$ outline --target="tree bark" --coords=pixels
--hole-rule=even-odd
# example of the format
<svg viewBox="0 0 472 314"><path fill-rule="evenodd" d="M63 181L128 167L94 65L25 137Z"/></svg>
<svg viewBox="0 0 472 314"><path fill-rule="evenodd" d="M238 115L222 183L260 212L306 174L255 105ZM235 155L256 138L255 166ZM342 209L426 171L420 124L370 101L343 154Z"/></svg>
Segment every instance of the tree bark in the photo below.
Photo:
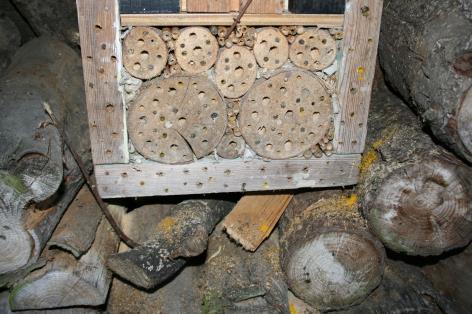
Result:
<svg viewBox="0 0 472 314"><path fill-rule="evenodd" d="M368 232L364 221L358 212L356 195L346 196L340 191L333 190L329 191L306 193L295 195L294 200L287 210L280 225L281 237L280 243L281 265L286 277L289 288L298 297L315 308L323 311L340 309L348 307L361 302L380 284L384 265L384 251L380 243Z"/></svg>
<svg viewBox="0 0 472 314"><path fill-rule="evenodd" d="M14 288L10 296L10 303L13 310L36 310L78 306L96 306L105 304L111 280L111 274L105 266L106 258L117 251L119 243L119 239L107 221L100 216L95 218L96 221L77 220L72 225L69 220L62 221L59 225L59 230L69 229L71 235L89 237L82 232L91 231L83 224L95 224L99 223L93 243L89 250L78 259L66 251L50 249L44 253L49 262L42 268L33 272ZM116 219L119 222L125 210L122 206L108 206ZM94 198L91 203L86 206L96 206Z"/></svg>
<svg viewBox="0 0 472 314"><path fill-rule="evenodd" d="M385 88L381 88L374 93L372 99L366 152L362 160L360 183L358 187L363 212L373 233L389 248L397 252L420 256L438 255L446 251L467 245L472 240L472 170L459 160L439 146L435 145L429 136L422 132L420 124L414 115L401 101Z"/></svg>
<svg viewBox="0 0 472 314"><path fill-rule="evenodd" d="M128 251L110 256L107 263L109 268L121 277L142 288L151 289L164 282L180 270L187 263L186 258L198 256L206 250L207 246L208 236L219 221L233 208L234 204L230 202L214 200L192 200L181 203L174 208L173 214L162 220L154 237L141 246Z"/></svg>
<svg viewBox="0 0 472 314"><path fill-rule="evenodd" d="M472 300L470 296L470 291L472 291L472 246L470 245L460 252L457 252L453 255L441 259L432 264L424 266L422 270L425 275L436 289L437 289L445 296L452 301L454 307L458 313L468 313L472 307Z"/></svg>
<svg viewBox="0 0 472 314"><path fill-rule="evenodd" d="M439 140L460 156L472 163L472 35L472 7L469 0L421 0L417 1L397 0L387 2L384 9L379 50L381 64L388 82L419 114L425 123Z"/></svg>
<svg viewBox="0 0 472 314"><path fill-rule="evenodd" d="M64 149L60 133L51 122L43 107L43 103L47 102L61 122L70 141L89 167L91 167L90 145L88 135L88 125L83 92L83 85L80 59L75 52L64 44L50 38L42 38L33 40L22 47L15 56L12 64L0 82L0 106L3 114L0 125L0 185L3 192L0 196L0 224L3 228L0 234L0 274L9 273L9 278L14 278L11 272L18 270L22 272L35 263L68 205L73 199L83 183L81 174L69 151ZM9 183L3 179L8 178Z"/></svg>

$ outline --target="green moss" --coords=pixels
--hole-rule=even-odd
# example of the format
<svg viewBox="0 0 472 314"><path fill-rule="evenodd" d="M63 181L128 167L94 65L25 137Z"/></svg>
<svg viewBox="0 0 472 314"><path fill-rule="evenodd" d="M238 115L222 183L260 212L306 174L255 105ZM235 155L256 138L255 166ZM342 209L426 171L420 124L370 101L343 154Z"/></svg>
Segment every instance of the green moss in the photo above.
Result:
<svg viewBox="0 0 472 314"><path fill-rule="evenodd" d="M29 191L27 188L24 184L19 177L10 174L4 171L0 171L0 182L16 190L18 193L23 194Z"/></svg>
<svg viewBox="0 0 472 314"><path fill-rule="evenodd" d="M202 303L202 314L219 314L224 313L224 308L225 308L222 296L221 294L210 290L203 296Z"/></svg>

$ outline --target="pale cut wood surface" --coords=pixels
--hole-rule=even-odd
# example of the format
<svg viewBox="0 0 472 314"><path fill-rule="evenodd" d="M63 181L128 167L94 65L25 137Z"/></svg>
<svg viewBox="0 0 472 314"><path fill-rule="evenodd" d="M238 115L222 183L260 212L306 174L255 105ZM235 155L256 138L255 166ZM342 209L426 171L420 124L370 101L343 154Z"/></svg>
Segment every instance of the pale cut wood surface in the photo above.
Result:
<svg viewBox="0 0 472 314"><path fill-rule="evenodd" d="M375 70L377 52L382 11L382 0L349 0L346 5L344 27L343 58L339 74L338 93L341 111L337 116L337 126L335 136L336 151L340 154L349 153L362 153L364 149L367 130L367 121L373 81Z"/></svg>
<svg viewBox="0 0 472 314"><path fill-rule="evenodd" d="M246 11L247 14L281 14L284 10L284 0L253 0L253 1ZM241 0L241 7L243 6L246 1L249 1L247 0Z"/></svg>
<svg viewBox="0 0 472 314"><path fill-rule="evenodd" d="M121 14L121 22L123 26L208 26L215 25L230 26L234 21L236 13L224 14L196 14ZM327 28L342 27L344 18L342 14L317 15L309 14L283 14L279 15L269 14L247 14L241 20L241 24L253 26L263 26L270 25L274 26L289 25L303 25L307 26L314 25Z"/></svg>
<svg viewBox="0 0 472 314"><path fill-rule="evenodd" d="M168 165L147 161L141 164L117 165L97 165L95 169L100 195L104 198L137 197L145 196L217 193L231 192L286 190L308 187L320 187L347 186L356 184L358 179L360 155L332 155L334 156L308 160L302 159L266 162L261 160L254 160L247 162L242 160L202 161L184 165Z"/></svg>
<svg viewBox="0 0 472 314"><path fill-rule="evenodd" d="M269 236L293 197L293 194L269 194L267 195L247 195L242 197L233 210L223 221L223 225L227 233L247 250L254 252L261 244Z"/></svg>
<svg viewBox="0 0 472 314"><path fill-rule="evenodd" d="M187 0L187 12L229 12L231 9L231 0Z"/></svg>
<svg viewBox="0 0 472 314"><path fill-rule="evenodd" d="M115 163L128 163L128 151L126 139L126 129L122 99L118 84L121 65L121 46L119 38L120 27L119 22L118 4L116 0L103 0L99 1L77 0L77 6L80 34L86 95L93 160L94 164Z"/></svg>

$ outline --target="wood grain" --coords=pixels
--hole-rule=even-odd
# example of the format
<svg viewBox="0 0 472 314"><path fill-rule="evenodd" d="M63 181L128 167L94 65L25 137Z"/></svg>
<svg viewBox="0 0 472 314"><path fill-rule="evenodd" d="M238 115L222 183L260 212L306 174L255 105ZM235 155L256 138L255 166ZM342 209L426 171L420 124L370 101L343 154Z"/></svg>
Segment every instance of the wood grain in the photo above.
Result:
<svg viewBox="0 0 472 314"><path fill-rule="evenodd" d="M165 165L154 162L146 162L141 164L119 165L99 165L95 167L100 195L104 198L134 197L164 195L200 194L267 190L287 190L311 187L347 186L357 184L360 159L360 155L334 155L328 158L324 157L319 159L274 161L267 162L260 160L253 160L247 163L243 160L201 161L186 165Z"/></svg>
<svg viewBox="0 0 472 314"><path fill-rule="evenodd" d="M253 1L246 12L248 14L280 14L283 12L284 8L284 0L253 0ZM244 3L248 0L241 0L241 6L245 4Z"/></svg>
<svg viewBox="0 0 472 314"><path fill-rule="evenodd" d="M121 46L119 38L120 27L119 23L118 4L116 0L105 0L99 1L77 0L77 7L79 24L86 95L93 160L94 164L117 163L128 163L128 151L126 137L126 129L122 99L118 84L121 65Z"/></svg>
<svg viewBox="0 0 472 314"><path fill-rule="evenodd" d="M187 0L187 12L213 12L217 13L222 12L230 12L231 10L231 0Z"/></svg>
<svg viewBox="0 0 472 314"><path fill-rule="evenodd" d="M341 111L336 118L336 126L335 141L337 153L362 153L364 149L367 130L367 121L376 61L383 1L373 0L350 0L346 5L344 28L343 58L340 70L338 93Z"/></svg>
<svg viewBox="0 0 472 314"><path fill-rule="evenodd" d="M246 195L239 201L231 213L223 220L223 225L229 235L247 250L254 252L261 244L269 236L293 197L293 194L279 194L275 195L269 194L267 195Z"/></svg>
<svg viewBox="0 0 472 314"><path fill-rule="evenodd" d="M121 22L123 26L208 26L215 25L230 26L234 21L235 14L202 14L195 13L193 14L121 14ZM282 14L278 15L272 14L247 14L241 20L241 24L252 26L263 26L270 25L274 26L289 25L303 25L307 26L314 25L324 28L342 27L344 18L343 14L330 14L326 15L310 14Z"/></svg>

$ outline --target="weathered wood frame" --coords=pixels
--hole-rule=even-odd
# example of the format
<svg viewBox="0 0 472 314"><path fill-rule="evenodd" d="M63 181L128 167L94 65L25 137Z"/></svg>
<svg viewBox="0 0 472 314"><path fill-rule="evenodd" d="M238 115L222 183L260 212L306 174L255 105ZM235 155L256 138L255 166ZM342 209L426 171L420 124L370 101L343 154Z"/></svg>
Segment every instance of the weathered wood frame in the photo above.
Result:
<svg viewBox="0 0 472 314"><path fill-rule="evenodd" d="M322 27L344 27L343 56L339 71L337 94L339 107L335 115L335 155L319 159L296 159L266 162L261 160L244 161L240 160L201 161L183 165L168 165L147 161L141 164L129 163L126 117L126 111L119 85L122 62L121 53L120 31L121 25L185 26L192 25L230 25L235 14L186 14L120 15L117 0L77 0L82 53L92 149L98 188L103 198L133 197L161 195L194 194L267 190L287 190L305 187L349 186L357 183L361 154L364 150L368 113L375 67L383 0L347 0L345 15L278 15L262 14L246 15L242 23L249 25L316 25Z"/></svg>

